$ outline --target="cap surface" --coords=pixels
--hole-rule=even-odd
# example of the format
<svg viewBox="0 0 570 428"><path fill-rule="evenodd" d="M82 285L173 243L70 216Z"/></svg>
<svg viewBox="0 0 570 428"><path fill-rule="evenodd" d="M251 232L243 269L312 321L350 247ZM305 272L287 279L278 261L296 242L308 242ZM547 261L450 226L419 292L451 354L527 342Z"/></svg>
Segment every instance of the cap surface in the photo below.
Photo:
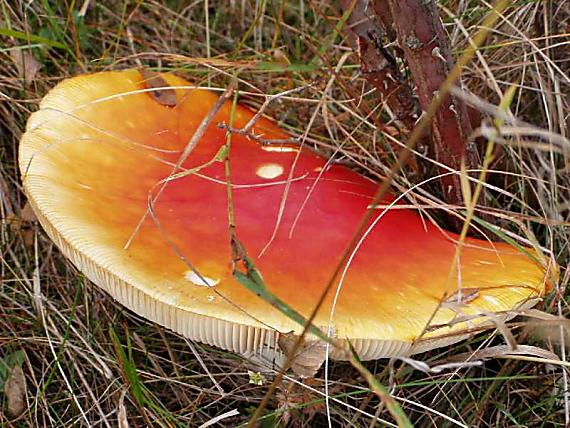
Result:
<svg viewBox="0 0 570 428"><path fill-rule="evenodd" d="M45 230L67 256L92 280L133 311L193 339L244 353L274 345L278 332L301 331L300 326L245 288L232 277L232 255L229 241L227 187L223 161L200 167L213 159L226 140L226 132L216 124L230 122L231 104L225 103L183 166L188 169L199 168L186 176L169 182L154 207L160 227L148 216L128 249L123 248L146 210L149 191L168 176L197 127L218 98L207 90L193 89L189 83L172 75L161 75L176 91L176 105L165 105L149 94L139 70L82 75L62 82L47 95L30 119L20 147L20 164L25 190ZM343 166L326 166L326 160L313 152L290 147L263 146L238 134L232 135L230 161L237 235L255 262L271 292L308 317L371 200L378 185ZM430 323L432 327L421 337L436 339L419 343L414 352L458 341L457 333L489 321L483 317L446 327L459 313L441 300L458 292L458 277L449 279L457 235L443 233L409 209L377 210L382 217L362 242L345 274L333 317L333 328L337 338L350 338L363 359L405 354ZM460 309L460 315L499 312L529 305L547 289L544 268L525 254L505 244L467 239L460 263L461 287L468 297ZM271 121L261 118L252 131L268 140L288 137ZM287 180L295 157L299 156L275 238L259 258L273 234ZM240 129L254 115L249 109L238 105L232 126ZM328 326L334 290L315 319L315 325ZM199 271L192 271L173 247Z"/></svg>

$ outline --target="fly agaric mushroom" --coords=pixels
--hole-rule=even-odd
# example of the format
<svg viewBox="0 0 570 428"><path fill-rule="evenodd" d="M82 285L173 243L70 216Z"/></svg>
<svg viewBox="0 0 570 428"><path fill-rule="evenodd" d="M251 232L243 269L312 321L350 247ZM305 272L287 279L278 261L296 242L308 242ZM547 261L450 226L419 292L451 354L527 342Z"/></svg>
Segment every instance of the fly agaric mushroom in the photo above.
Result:
<svg viewBox="0 0 570 428"><path fill-rule="evenodd" d="M174 177L172 171L192 136L219 97L212 92L191 87L187 81L170 74L158 75L170 90L168 103L150 94L156 89L146 84L147 76L136 70L81 75L62 82L45 97L38 111L31 116L20 146L20 165L24 188L42 226L60 249L88 278L134 312L192 339L240 353L251 353L276 346L279 334L302 332L302 326L256 296L233 277L228 214L227 172L219 154L228 137L220 122L242 129L255 114L246 107L225 102ZM455 234L443 232L408 209L378 210L379 220L364 238L346 270L332 316L332 329L339 340L350 340L362 360L403 355L447 345L468 336L470 330L490 326L490 313L509 318L517 310L530 307L546 292L550 284L536 253L528 249L524 252L509 245L467 238L460 254L459 275L450 275L457 246ZM284 145L264 145L236 132L231 138L229 159L236 233L259 269L270 292L308 318L373 196L378 184L340 165L328 165L324 158L307 149ZM251 131L269 141L289 137L272 122L261 117ZM327 327L335 292L330 295L313 323ZM163 184L151 215L146 215L149 197ZM345 354L332 348L331 358L345 358ZM395 200L389 194L384 202Z"/></svg>

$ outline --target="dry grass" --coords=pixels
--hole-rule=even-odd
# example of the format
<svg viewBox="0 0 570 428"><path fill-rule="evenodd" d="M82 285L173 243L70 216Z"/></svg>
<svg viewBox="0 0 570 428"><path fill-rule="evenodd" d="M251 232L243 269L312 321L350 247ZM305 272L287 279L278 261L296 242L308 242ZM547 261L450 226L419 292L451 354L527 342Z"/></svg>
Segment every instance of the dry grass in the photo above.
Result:
<svg viewBox="0 0 570 428"><path fill-rule="evenodd" d="M295 134L307 133L314 147L329 156L342 146L335 158L377 178L385 174L403 137L388 135L390 120L358 74L357 60L336 30L338 11L324 1L208 1L182 2L136 1L31 2L0 0L0 208L2 215L0 285L0 382L3 386L0 426L198 426L212 422L214 426L236 426L247 421L265 394L271 374L261 386L250 383L251 364L236 355L188 341L125 310L82 277L59 253L26 212L16 164L18 142L28 117L47 90L64 77L83 72L140 65L174 70L202 84L223 87L237 70L247 103L260 107L265 96L309 84L309 88L271 104L268 111ZM568 316L566 289L569 281L570 207L569 137L570 29L569 3L521 1L510 7L463 76L474 104L487 115L492 113L511 84L518 88L502 130L499 149L488 181L508 193L486 192L489 209L505 231L543 246L562 267L559 284L540 308L549 314ZM483 365L449 366L440 373L420 371L422 364L411 361L379 361L366 365L389 390L416 426L564 426L569 420L565 332L557 323L536 327L519 318L508 326L520 343L529 343L558 355L562 361L545 362L545 354L528 361L519 356L504 357L501 335L493 331L453 347L417 356L423 363L448 362L464 353L490 357ZM338 362L329 371L330 411L332 426L390 426L391 416L353 366ZM260 422L262 426L327 426L323 373L304 384L290 376L282 383ZM461 53L489 8L485 1L447 1L441 8L456 54ZM437 185L430 183L413 193L411 201L429 207L439 204ZM405 190L419 179L410 169L397 178L396 189ZM19 403L24 412L14 420L7 411ZM421 164L433 170L428 152ZM17 375L20 365L25 378Z"/></svg>

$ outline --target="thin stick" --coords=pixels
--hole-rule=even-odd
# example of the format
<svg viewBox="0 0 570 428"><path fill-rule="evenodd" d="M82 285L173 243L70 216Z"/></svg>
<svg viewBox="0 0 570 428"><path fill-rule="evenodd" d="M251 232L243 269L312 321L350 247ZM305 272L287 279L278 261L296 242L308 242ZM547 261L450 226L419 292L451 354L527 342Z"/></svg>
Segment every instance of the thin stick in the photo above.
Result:
<svg viewBox="0 0 570 428"><path fill-rule="evenodd" d="M237 85L233 79L230 84L218 99L212 108L208 112L190 139L168 177L169 178L175 174L181 167L200 140L211 123L214 117L226 102L232 95ZM127 250L130 246L138 234L144 222L150 213L148 206L147 208L123 248L123 249ZM169 182L169 180L165 180L157 192L152 201L152 205L154 206Z"/></svg>
<svg viewBox="0 0 570 428"><path fill-rule="evenodd" d="M219 384L211 373L198 352L192 343L189 339L185 338L185 341L187 345L196 358L199 364L205 372L221 395L225 397L225 392L221 385Z"/></svg>

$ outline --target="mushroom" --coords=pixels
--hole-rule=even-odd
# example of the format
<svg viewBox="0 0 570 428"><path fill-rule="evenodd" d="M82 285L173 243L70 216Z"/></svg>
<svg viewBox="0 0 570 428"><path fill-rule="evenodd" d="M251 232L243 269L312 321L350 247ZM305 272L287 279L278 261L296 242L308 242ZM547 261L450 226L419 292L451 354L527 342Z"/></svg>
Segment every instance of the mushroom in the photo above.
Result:
<svg viewBox="0 0 570 428"><path fill-rule="evenodd" d="M30 119L20 145L20 167L25 191L42 226L59 248L88 278L134 312L194 340L244 354L276 348L279 336L303 331L301 325L261 299L234 278L228 218L228 185L220 152L228 137L221 123L242 129L255 113L239 104L232 113L231 101L223 104L175 176L172 172L189 141L219 97L212 92L194 87L174 74L155 75L168 89L146 84L147 76L136 69L83 75L63 81L48 93ZM534 250L467 237L461 250L458 275L452 269L458 237L424 220L413 210L394 205L396 209L380 208L346 267L337 291L330 294L314 321L317 326L329 326L340 341L349 340L362 360L407 355L454 343L483 328L489 328L497 318L506 319L536 303L550 287L544 262ZM229 157L236 234L259 270L269 291L304 316L308 317L374 195L377 183L343 166L332 164L311 150L282 142L290 136L267 118L259 118L248 135L233 132ZM170 90L168 103L151 93ZM339 349L331 349L331 358L346 358ZM149 216L149 197L157 199ZM391 205L396 198L389 194L383 202Z"/></svg>

